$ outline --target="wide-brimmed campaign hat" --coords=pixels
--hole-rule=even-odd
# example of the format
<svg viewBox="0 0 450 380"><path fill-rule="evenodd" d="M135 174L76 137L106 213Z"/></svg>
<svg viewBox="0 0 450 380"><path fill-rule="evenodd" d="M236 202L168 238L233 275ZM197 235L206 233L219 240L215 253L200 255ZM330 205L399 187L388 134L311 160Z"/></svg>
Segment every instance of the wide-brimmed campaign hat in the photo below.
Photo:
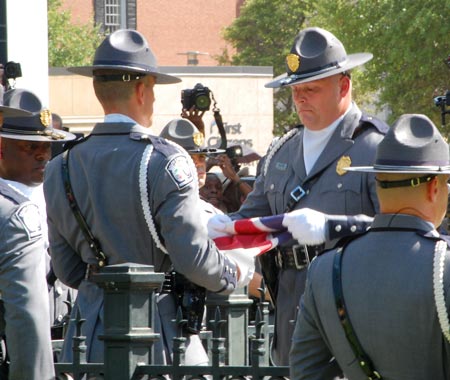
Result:
<svg viewBox="0 0 450 380"><path fill-rule="evenodd" d="M313 81L344 72L361 65L372 59L373 55L369 53L359 53L347 55L346 51L340 40L331 33L323 29L316 27L312 27L302 30L296 37L290 52L286 58L286 71L288 72L277 77L272 81L264 86L270 88L275 88Z"/></svg>
<svg viewBox="0 0 450 380"><path fill-rule="evenodd" d="M22 140L45 142L52 142L73 140L76 136L69 132L53 128L52 125L51 113L49 110L45 109L39 112L31 113L31 116L5 117L3 123L0 127L0 136L3 138Z"/></svg>
<svg viewBox="0 0 450 380"><path fill-rule="evenodd" d="M204 147L204 136L190 120L179 118L181 119L174 119L167 124L160 133L160 137L167 139L176 143L182 147L191 154L201 154L211 156L217 155L226 152L222 149L208 148Z"/></svg>
<svg viewBox="0 0 450 380"><path fill-rule="evenodd" d="M2 116L7 117L30 116L34 112L39 112L42 108L42 104L39 98L35 94L30 91L23 89L10 89L3 93L3 97L0 97L0 111L4 115Z"/></svg>
<svg viewBox="0 0 450 380"><path fill-rule="evenodd" d="M438 129L427 116L420 114L404 114L394 123L377 147L375 162L373 166L348 167L344 170L364 172L387 173L438 174L450 174L450 159L449 146L444 140Z"/></svg>
<svg viewBox="0 0 450 380"><path fill-rule="evenodd" d="M156 58L143 35L135 30L127 29L120 29L107 36L96 50L92 66L69 67L68 70L74 73L85 76L94 76L94 71L101 70L114 70L154 76L157 84L167 84L180 82L182 80L177 77L161 73L158 67ZM109 81L128 81L134 79L138 79L142 76L118 75L100 75L94 77L98 80Z"/></svg>

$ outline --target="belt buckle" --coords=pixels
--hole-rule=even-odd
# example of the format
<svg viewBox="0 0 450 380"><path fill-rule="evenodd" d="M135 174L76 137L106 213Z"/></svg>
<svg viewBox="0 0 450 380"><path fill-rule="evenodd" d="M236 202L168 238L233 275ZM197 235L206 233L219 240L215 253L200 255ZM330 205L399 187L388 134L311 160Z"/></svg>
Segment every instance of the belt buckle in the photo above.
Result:
<svg viewBox="0 0 450 380"><path fill-rule="evenodd" d="M292 190L290 194L291 198L293 198L297 203L304 195L305 197L306 192L305 191L301 186L297 186Z"/></svg>
<svg viewBox="0 0 450 380"><path fill-rule="evenodd" d="M305 245L293 245L292 248L293 256L296 269L299 270L303 269L309 266L310 262L307 246ZM304 258L304 263L299 263L298 254L298 253L303 254Z"/></svg>

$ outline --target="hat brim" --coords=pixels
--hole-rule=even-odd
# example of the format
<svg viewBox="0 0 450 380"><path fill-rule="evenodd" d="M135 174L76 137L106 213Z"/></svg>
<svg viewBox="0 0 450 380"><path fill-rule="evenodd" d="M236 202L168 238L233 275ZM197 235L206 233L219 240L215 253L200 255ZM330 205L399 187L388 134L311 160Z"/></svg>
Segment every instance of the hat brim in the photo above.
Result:
<svg viewBox="0 0 450 380"><path fill-rule="evenodd" d="M25 110L12 107L4 106L0 106L0 111L3 115L5 117L14 117L31 116L32 114L33 113Z"/></svg>
<svg viewBox="0 0 450 380"><path fill-rule="evenodd" d="M147 70L129 66L107 65L98 65L94 66L90 66L70 67L66 69L73 73L83 76L93 77L93 70L122 70L131 72L142 73L156 77L156 84L170 84L182 82L180 78L170 75Z"/></svg>
<svg viewBox="0 0 450 380"><path fill-rule="evenodd" d="M196 155L205 155L209 157L213 157L222 154L224 154L226 151L222 149L209 148L205 148L203 149L189 149L188 152L189 154Z"/></svg>
<svg viewBox="0 0 450 380"><path fill-rule="evenodd" d="M0 137L8 139L21 140L29 141L46 142L51 142L49 143L58 142L62 142L67 141L74 140L77 136L69 132L63 130L55 130L59 137L57 138L52 138L51 136L41 135L21 134L17 134L6 132L0 131Z"/></svg>
<svg viewBox="0 0 450 380"><path fill-rule="evenodd" d="M292 86L297 84L310 82L332 76L343 72L364 64L372 59L373 55L370 53L357 53L348 55L346 62L342 66L325 71L323 70L318 71L309 73L303 76L291 75L283 74L277 77L272 81L264 85L267 88L275 88Z"/></svg>
<svg viewBox="0 0 450 380"><path fill-rule="evenodd" d="M377 173L408 174L450 174L450 166L427 166L423 167L405 166L390 166L362 166L358 167L346 167L342 169L347 171Z"/></svg>

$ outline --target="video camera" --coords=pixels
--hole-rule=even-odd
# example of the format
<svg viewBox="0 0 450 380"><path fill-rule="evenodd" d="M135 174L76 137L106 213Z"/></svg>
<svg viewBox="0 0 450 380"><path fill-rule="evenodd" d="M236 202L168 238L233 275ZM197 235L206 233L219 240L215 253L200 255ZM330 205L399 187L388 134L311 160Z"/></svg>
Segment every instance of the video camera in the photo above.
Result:
<svg viewBox="0 0 450 380"><path fill-rule="evenodd" d="M181 102L184 109L189 110L193 107L198 110L202 111L206 111L210 109L211 103L211 96L210 98L211 91L200 83L197 83L193 89L188 89L182 90L181 95Z"/></svg>

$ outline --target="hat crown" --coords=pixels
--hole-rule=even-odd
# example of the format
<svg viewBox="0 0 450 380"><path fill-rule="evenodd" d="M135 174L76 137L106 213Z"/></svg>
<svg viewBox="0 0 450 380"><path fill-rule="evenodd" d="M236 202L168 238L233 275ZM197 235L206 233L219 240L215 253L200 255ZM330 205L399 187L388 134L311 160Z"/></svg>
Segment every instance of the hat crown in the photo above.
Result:
<svg viewBox="0 0 450 380"><path fill-rule="evenodd" d="M192 122L186 119L174 119L168 123L160 133L160 137L167 139L176 143L188 151L193 150L197 150L203 147L204 138L200 131L196 127Z"/></svg>
<svg viewBox="0 0 450 380"><path fill-rule="evenodd" d="M291 49L291 54L299 56L299 63L297 67L287 64L287 71L288 75L297 74L303 74L322 70L331 67L335 67L340 63L345 61L347 57L346 51L340 40L336 38L333 34L323 29L316 27L311 27L303 30L298 34Z"/></svg>
<svg viewBox="0 0 450 380"><path fill-rule="evenodd" d="M111 66L123 66L128 66L127 71L151 71L156 69L157 65L156 57L151 50L146 40L142 34L135 30L121 29L107 36L97 49L94 58L93 66L100 66L104 65Z"/></svg>
<svg viewBox="0 0 450 380"><path fill-rule="evenodd" d="M5 92L3 98L3 105L5 106L12 107L31 112L39 112L42 108L42 104L39 98L35 94L30 91L23 89L10 89Z"/></svg>
<svg viewBox="0 0 450 380"><path fill-rule="evenodd" d="M422 168L425 173L431 166L450 166L450 157L449 146L444 140L437 128L427 116L419 114L405 114L398 119L389 130L384 138L377 147L376 158L374 167L390 167L405 171L409 167L415 170Z"/></svg>

